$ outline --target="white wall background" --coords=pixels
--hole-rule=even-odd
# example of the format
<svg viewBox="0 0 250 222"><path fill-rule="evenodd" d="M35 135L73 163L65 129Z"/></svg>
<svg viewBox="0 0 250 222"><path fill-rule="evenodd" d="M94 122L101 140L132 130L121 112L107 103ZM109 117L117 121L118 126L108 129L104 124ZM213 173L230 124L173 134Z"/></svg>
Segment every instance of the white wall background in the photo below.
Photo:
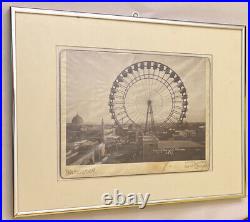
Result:
<svg viewBox="0 0 250 222"><path fill-rule="evenodd" d="M201 22L233 24L247 25L248 19L248 3L68 3L52 2L50 3L2 3L2 26L2 42L3 46L2 55L2 63L3 81L2 86L3 126L3 132L2 136L3 142L2 146L3 162L2 169L3 179L2 184L3 188L2 211L3 219L12 219L13 204L12 181L13 176L12 169L12 135L11 124L12 92L11 56L10 45L10 6L63 10L94 13L124 15L129 16L135 11L139 12L140 17L159 18L163 19L178 20ZM42 216L30 218L31 219L242 219L248 216L248 203L247 198L243 199L221 200L203 202L175 204L154 206L146 207L143 211L136 208L128 208L102 211Z"/></svg>

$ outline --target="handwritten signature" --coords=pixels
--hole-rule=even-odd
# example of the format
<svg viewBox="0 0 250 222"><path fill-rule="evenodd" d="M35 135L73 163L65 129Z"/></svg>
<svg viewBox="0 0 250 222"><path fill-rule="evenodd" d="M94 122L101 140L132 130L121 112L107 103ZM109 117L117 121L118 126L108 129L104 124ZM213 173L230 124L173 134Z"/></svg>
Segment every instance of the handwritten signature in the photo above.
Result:
<svg viewBox="0 0 250 222"><path fill-rule="evenodd" d="M96 170L93 166L93 168L89 168L78 170L80 169L66 169L66 175L70 176L78 174L76 175L87 175L91 176L95 175Z"/></svg>
<svg viewBox="0 0 250 222"><path fill-rule="evenodd" d="M185 164L185 168L186 168L190 169L188 168L200 169L207 168L208 166L207 162L203 161L186 161Z"/></svg>

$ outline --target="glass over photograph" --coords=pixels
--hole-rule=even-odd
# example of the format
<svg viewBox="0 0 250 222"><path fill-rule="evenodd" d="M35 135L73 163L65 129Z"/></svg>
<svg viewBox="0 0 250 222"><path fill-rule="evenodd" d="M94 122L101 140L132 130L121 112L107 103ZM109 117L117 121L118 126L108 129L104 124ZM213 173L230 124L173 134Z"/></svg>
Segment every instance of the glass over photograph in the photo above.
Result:
<svg viewBox="0 0 250 222"><path fill-rule="evenodd" d="M210 100L211 56L207 55L202 55L132 51L125 51L101 49L61 48L58 51L60 86L60 150L61 176L66 178L77 177L88 177L180 172L209 170L210 113Z"/></svg>

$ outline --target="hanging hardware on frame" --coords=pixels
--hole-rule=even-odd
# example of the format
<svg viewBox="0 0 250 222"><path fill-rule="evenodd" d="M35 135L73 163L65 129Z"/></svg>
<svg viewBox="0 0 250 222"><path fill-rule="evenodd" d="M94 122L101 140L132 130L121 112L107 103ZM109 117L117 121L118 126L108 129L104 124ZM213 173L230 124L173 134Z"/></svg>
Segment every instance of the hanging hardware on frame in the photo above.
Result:
<svg viewBox="0 0 250 222"><path fill-rule="evenodd" d="M132 17L139 17L139 12L138 11L134 11L132 14Z"/></svg>

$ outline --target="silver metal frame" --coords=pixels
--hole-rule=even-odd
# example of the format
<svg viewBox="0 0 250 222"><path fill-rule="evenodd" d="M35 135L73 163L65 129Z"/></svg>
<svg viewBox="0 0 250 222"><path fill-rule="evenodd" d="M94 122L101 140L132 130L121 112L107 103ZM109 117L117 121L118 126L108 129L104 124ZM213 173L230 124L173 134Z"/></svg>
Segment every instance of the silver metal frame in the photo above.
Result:
<svg viewBox="0 0 250 222"><path fill-rule="evenodd" d="M246 159L245 155L246 151L246 130L247 132L246 123L247 125L246 118L246 63L246 26L240 25L216 24L200 23L179 21L175 21L156 19L132 17L119 16L115 15L92 14L88 13L61 11L53 10L35 9L27 8L11 7L11 21L12 43L12 57L13 79L13 92L14 96L13 101L13 142L14 146L13 148L14 174L14 185L13 189L14 195L14 217L22 217L39 215L60 213L64 213L95 210L119 208L124 207L134 207L129 205L114 207L108 207L104 205L89 207L83 207L59 209L47 210L42 210L26 212L22 212L18 211L17 201L17 194L18 196L17 187L18 166L17 161L18 161L17 150L17 132L16 99L17 98L16 91L16 42L15 24L16 14L17 13L41 14L48 15L64 16L84 18L89 18L124 21L145 23L160 24L175 25L184 26L201 27L221 29L227 29L240 30L242 34L242 73L241 71L242 79L242 161L243 165L242 170L242 193L236 194L231 194L220 196L215 196L193 197L182 199L169 199L153 201L149 201L149 205L152 205L181 202L190 202L199 201L220 199L241 198L246 196Z"/></svg>

